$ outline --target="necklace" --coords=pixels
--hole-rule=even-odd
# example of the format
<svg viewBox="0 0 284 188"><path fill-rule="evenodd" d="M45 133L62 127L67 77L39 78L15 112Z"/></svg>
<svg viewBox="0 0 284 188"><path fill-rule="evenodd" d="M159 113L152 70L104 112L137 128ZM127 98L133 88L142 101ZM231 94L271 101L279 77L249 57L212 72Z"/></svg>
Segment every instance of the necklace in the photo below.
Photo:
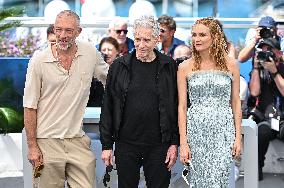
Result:
<svg viewBox="0 0 284 188"><path fill-rule="evenodd" d="M59 55L57 46L56 45L55 53L56 59L58 63L59 67L60 66L69 72L69 71L74 60L76 56L78 48L76 42L75 44L75 48L76 50L73 57L71 61L71 63L69 63L69 62L65 60L65 62L61 60Z"/></svg>

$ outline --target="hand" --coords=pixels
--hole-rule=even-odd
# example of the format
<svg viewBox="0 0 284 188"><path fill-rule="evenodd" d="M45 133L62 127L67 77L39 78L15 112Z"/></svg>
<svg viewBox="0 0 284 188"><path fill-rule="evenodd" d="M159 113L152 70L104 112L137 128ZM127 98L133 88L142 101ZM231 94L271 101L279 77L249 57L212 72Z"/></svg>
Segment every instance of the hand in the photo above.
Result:
<svg viewBox="0 0 284 188"><path fill-rule="evenodd" d="M260 34L260 30L263 28L259 27L257 28L256 29L255 42L257 44L261 38Z"/></svg>
<svg viewBox="0 0 284 188"><path fill-rule="evenodd" d="M233 146L232 153L233 157L235 158L239 156L240 156L241 152L241 144L242 146L241 142L241 138L236 138Z"/></svg>
<svg viewBox="0 0 284 188"><path fill-rule="evenodd" d="M108 150L103 150L101 156L101 158L106 166L113 165L113 154L112 149Z"/></svg>
<svg viewBox="0 0 284 188"><path fill-rule="evenodd" d="M170 172L171 169L174 165L177 159L177 145L171 145L168 149L166 158L165 163L168 163L167 167Z"/></svg>
<svg viewBox="0 0 284 188"><path fill-rule="evenodd" d="M186 162L187 164L190 159L191 161L191 152L188 144L181 144L180 147L180 160L185 166Z"/></svg>
<svg viewBox="0 0 284 188"><path fill-rule="evenodd" d="M43 163L43 156L41 151L39 147L37 146L33 146L35 147L30 147L28 153L28 159L29 161L32 165L34 167L38 166Z"/></svg>
<svg viewBox="0 0 284 188"><path fill-rule="evenodd" d="M261 64L264 68L265 69L269 71L271 73L276 73L277 72L277 68L273 59L274 58L269 57L269 60L271 60Z"/></svg>
<svg viewBox="0 0 284 188"><path fill-rule="evenodd" d="M257 51L254 57L253 64L254 62L253 66L257 68L259 68L259 64L260 64L259 60L257 58L257 54L258 56Z"/></svg>

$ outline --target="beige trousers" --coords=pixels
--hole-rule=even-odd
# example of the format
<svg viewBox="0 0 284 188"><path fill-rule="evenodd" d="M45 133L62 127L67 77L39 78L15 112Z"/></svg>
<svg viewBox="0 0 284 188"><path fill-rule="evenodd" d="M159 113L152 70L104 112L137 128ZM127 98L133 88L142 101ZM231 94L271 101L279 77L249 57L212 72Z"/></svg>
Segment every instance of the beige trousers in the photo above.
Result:
<svg viewBox="0 0 284 188"><path fill-rule="evenodd" d="M95 188L95 156L90 148L91 142L90 138L86 135L82 136L84 137L78 138L56 139L52 138L42 139L37 139L38 144L41 151L43 155L44 167L39 178L34 179L34 187L41 188L64 188L65 182L66 180L68 186L72 188Z"/></svg>

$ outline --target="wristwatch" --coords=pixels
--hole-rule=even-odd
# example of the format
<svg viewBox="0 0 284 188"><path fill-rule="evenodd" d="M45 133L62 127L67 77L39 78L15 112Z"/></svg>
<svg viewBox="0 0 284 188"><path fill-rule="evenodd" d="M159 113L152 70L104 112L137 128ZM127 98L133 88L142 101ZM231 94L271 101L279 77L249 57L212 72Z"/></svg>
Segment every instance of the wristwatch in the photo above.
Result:
<svg viewBox="0 0 284 188"><path fill-rule="evenodd" d="M275 78L278 73L279 75L278 69L275 73L271 73L272 78L274 79Z"/></svg>

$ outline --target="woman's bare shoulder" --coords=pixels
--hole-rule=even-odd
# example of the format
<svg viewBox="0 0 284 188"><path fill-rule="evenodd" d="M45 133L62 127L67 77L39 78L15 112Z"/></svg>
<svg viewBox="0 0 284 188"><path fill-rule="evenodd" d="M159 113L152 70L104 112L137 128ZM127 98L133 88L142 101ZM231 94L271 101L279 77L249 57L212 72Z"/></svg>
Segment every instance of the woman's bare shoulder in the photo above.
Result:
<svg viewBox="0 0 284 188"><path fill-rule="evenodd" d="M193 67L193 62L194 62L192 58L187 60L186 60L181 63L178 68L178 70L183 72L187 72L187 73L191 71Z"/></svg>

